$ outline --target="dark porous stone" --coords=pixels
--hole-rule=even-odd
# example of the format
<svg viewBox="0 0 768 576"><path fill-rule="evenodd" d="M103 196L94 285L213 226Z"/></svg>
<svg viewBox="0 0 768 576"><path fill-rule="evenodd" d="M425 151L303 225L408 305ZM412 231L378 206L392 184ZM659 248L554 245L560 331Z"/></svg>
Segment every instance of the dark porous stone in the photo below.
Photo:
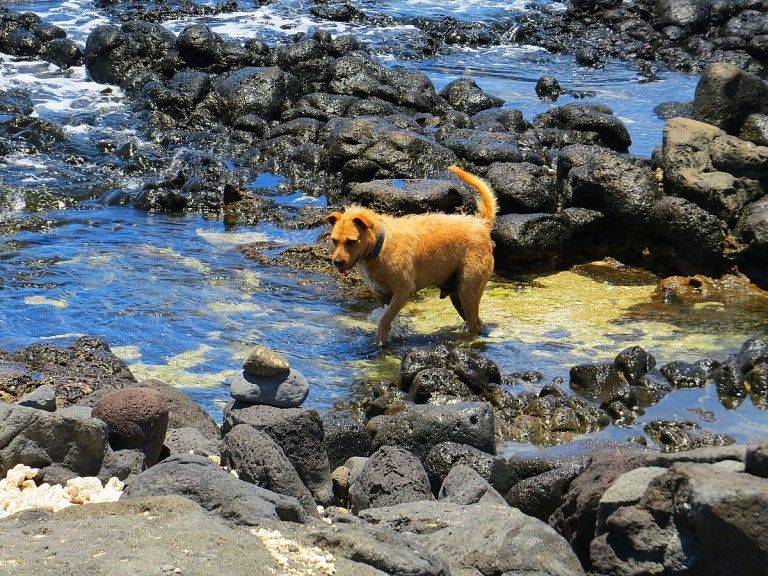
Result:
<svg viewBox="0 0 768 576"><path fill-rule="evenodd" d="M388 132L384 138L373 143L364 150L363 159L370 162L377 167L373 176L377 178L422 178L435 176L444 172L445 167L456 163L456 156L451 150L416 132L402 129Z"/></svg>
<svg viewBox="0 0 768 576"><path fill-rule="evenodd" d="M370 435L362 423L351 418L339 417L329 415L323 418L323 424L330 469L333 470L342 465L351 457L368 457L373 449Z"/></svg>
<svg viewBox="0 0 768 576"><path fill-rule="evenodd" d="M486 109L503 106L503 99L489 95L482 91L472 79L468 78L460 78L450 83L440 92L440 96L446 99L451 106L457 110L467 113L471 115Z"/></svg>
<svg viewBox="0 0 768 576"><path fill-rule="evenodd" d="M535 88L536 95L543 100L556 101L563 91L558 80L554 76L546 75L539 78L536 83Z"/></svg>
<svg viewBox="0 0 768 576"><path fill-rule="evenodd" d="M26 90L19 88L13 88L0 91L0 113L4 113L27 116L31 114L34 110L34 104L29 94Z"/></svg>
<svg viewBox="0 0 768 576"><path fill-rule="evenodd" d="M599 137L602 144L607 147L619 152L627 152L631 142L630 135L620 119L613 115L612 110L606 106L593 104L566 104L566 105L554 108L536 117L533 122L535 128L552 128L590 132L596 133Z"/></svg>
<svg viewBox="0 0 768 576"><path fill-rule="evenodd" d="M317 524L307 527L307 536L312 544L322 549L331 551L335 556L352 559L356 562L376 569L376 574L394 574L404 576L449 576L450 572L440 557L419 544L411 541L388 527L373 526L360 521L352 523L347 518L343 518L346 523L335 522L330 527ZM349 575L357 576L353 570Z"/></svg>
<svg viewBox="0 0 768 576"><path fill-rule="evenodd" d="M146 469L144 452L138 449L126 449L114 451L110 447L105 454L98 477L105 484L111 477L116 477L120 480L124 480L132 474L138 474Z"/></svg>
<svg viewBox="0 0 768 576"><path fill-rule="evenodd" d="M654 206L650 221L652 235L659 239L667 239L674 250L680 270L684 273L695 271L699 273L706 271L711 274L719 274L724 268L723 252L725 243L721 222L718 218L695 204L684 199L668 196L659 200Z"/></svg>
<svg viewBox="0 0 768 576"><path fill-rule="evenodd" d="M176 39L176 43L181 59L190 66L202 70L214 70L223 71L222 60L225 48L224 40L217 34L211 31L206 24L192 24L183 29Z"/></svg>
<svg viewBox="0 0 768 576"><path fill-rule="evenodd" d="M768 341L757 338L746 340L740 351L736 354L735 363L737 367L742 374L746 374L758 365L768 362Z"/></svg>
<svg viewBox="0 0 768 576"><path fill-rule="evenodd" d="M656 179L649 168L626 157L599 147L573 145L563 149L558 160L558 180L562 181L565 198L568 204L602 212L619 226L646 232L654 206L661 197Z"/></svg>
<svg viewBox="0 0 768 576"><path fill-rule="evenodd" d="M564 254L573 237L573 224L566 214L534 213L532 214L507 214L497 218L493 228L492 237L495 244L494 256L498 267L504 270L511 270L521 266L529 266L533 264L543 265L549 267L555 264Z"/></svg>
<svg viewBox="0 0 768 576"><path fill-rule="evenodd" d="M400 447L413 453L423 461L432 447L441 442L451 441L472 446L491 454L495 454L494 413L490 404L483 402L462 402L443 406L427 405L413 405L380 423L373 441L374 448L387 445Z"/></svg>
<svg viewBox="0 0 768 576"><path fill-rule="evenodd" d="M650 436L658 445L661 451L667 453L685 451L708 446L728 446L734 444L735 440L726 434L714 433L704 430L696 423L692 421L653 420L644 426L644 432Z"/></svg>
<svg viewBox="0 0 768 576"><path fill-rule="evenodd" d="M299 408L288 408L284 409L260 405L248 405L234 401L228 404L224 411L224 423L221 431L226 434L238 424L247 424L270 435L281 448L298 473L303 483L308 487L316 502L322 505L330 504L333 499L329 466L322 421L316 411Z"/></svg>
<svg viewBox="0 0 768 576"><path fill-rule="evenodd" d="M653 111L659 119L668 120L677 117L689 118L692 113L692 102L682 102L672 101L670 102L664 102L654 107Z"/></svg>
<svg viewBox="0 0 768 576"><path fill-rule="evenodd" d="M707 380L707 372L700 366L680 361L673 361L661 367L659 370L668 380L673 387L678 389L693 388L700 388L704 386Z"/></svg>
<svg viewBox="0 0 768 576"><path fill-rule="evenodd" d="M614 366L621 371L625 378L631 385L643 385L643 379L647 373L654 369L656 365L656 361L654 357L639 346L634 346L626 349L619 353L614 360Z"/></svg>
<svg viewBox="0 0 768 576"><path fill-rule="evenodd" d="M708 375L715 383L719 396L723 396L743 399L746 395L743 376L737 366L734 357L730 357L723 362Z"/></svg>
<svg viewBox="0 0 768 576"><path fill-rule="evenodd" d="M137 92L148 80L171 75L177 68L179 59L175 35L160 24L134 21L126 23L119 27L111 25L99 25L89 34L84 52L84 59L88 72L93 80L100 83L117 84L132 93Z"/></svg>
<svg viewBox="0 0 768 576"><path fill-rule="evenodd" d="M151 496L178 495L190 498L207 510L235 524L252 525L260 525L264 519L282 520L294 522L304 522L306 518L303 508L295 498L277 494L236 478L231 474L204 457L195 455L174 455L126 481L123 499Z"/></svg>
<svg viewBox="0 0 768 576"><path fill-rule="evenodd" d="M473 391L451 370L444 368L429 368L419 372L414 379L408 394L409 398L418 404L444 404L464 400L474 396Z"/></svg>
<svg viewBox="0 0 768 576"><path fill-rule="evenodd" d="M764 399L768 399L768 362L764 362L754 366L744 377L744 384L748 389L749 393L755 397Z"/></svg>
<svg viewBox="0 0 768 576"><path fill-rule="evenodd" d="M516 136L513 132L491 132L474 129L459 129L451 132L442 140L442 144L454 152L458 157L466 160L478 166L486 166L496 162L518 162L523 159Z"/></svg>
<svg viewBox="0 0 768 576"><path fill-rule="evenodd" d="M529 126L520 110L512 108L494 108L479 112L471 116L471 125L475 128L479 130L491 132L509 132L520 133L526 130ZM469 127L471 126L456 126L456 128Z"/></svg>
<svg viewBox="0 0 768 576"><path fill-rule="evenodd" d="M633 445L627 445L599 451L592 456L584 472L571 481L563 502L550 518L550 524L565 537L585 566L589 566L589 546L594 537L599 501L604 493L618 477L628 470L643 466L650 465L651 458L640 448Z"/></svg>
<svg viewBox="0 0 768 576"><path fill-rule="evenodd" d="M42 385L49 385L56 390L57 401L65 407L83 399L94 391L104 388L110 390L135 384L136 380L124 362L114 355L105 341L99 337L85 336L76 340L72 345L65 348L49 344L34 344L17 350L7 355L0 363L0 367L12 363L8 385L13 387L14 395L22 395ZM0 368L0 387L4 386L3 370Z"/></svg>
<svg viewBox="0 0 768 576"><path fill-rule="evenodd" d="M92 415L108 425L110 446L115 450L140 448L145 454L147 466L152 466L159 460L168 423L168 411L165 398L153 388L131 387L105 394L94 405Z"/></svg>
<svg viewBox="0 0 768 576"><path fill-rule="evenodd" d="M745 460L745 471L750 474L764 478L768 478L768 439L764 438L752 440L748 445Z"/></svg>
<svg viewBox="0 0 768 576"><path fill-rule="evenodd" d="M454 213L465 204L460 187L448 180L412 179L400 180L376 180L369 182L351 183L348 201L390 214L418 214L432 212Z"/></svg>
<svg viewBox="0 0 768 576"><path fill-rule="evenodd" d="M555 175L550 169L529 163L496 163L490 166L485 178L497 196L500 214L515 213L526 213L549 212L554 211L557 203L557 189Z"/></svg>
<svg viewBox="0 0 768 576"><path fill-rule="evenodd" d="M595 48L589 47L585 47L576 51L575 55L575 59L578 64L582 66L601 68L605 66L607 60L606 60L605 55Z"/></svg>
<svg viewBox="0 0 768 576"><path fill-rule="evenodd" d="M153 389L161 395L165 401L168 412L168 429L191 427L198 429L207 439L217 439L221 436L219 427L209 414L204 410L185 393L181 389L156 379L145 379L138 383L140 387Z"/></svg>
<svg viewBox="0 0 768 576"><path fill-rule="evenodd" d="M300 502L308 516L317 513L316 505L310 492L302 482L294 468L283 451L268 434L250 426L241 424L236 426L224 436L222 447L222 463L230 467L237 472L240 479L249 482L276 493L294 497Z"/></svg>
<svg viewBox="0 0 768 576"><path fill-rule="evenodd" d="M224 100L226 111L230 122L246 114L255 114L267 120L276 119L280 117L285 102L298 96L298 81L294 76L275 67L246 67L227 74L217 79L213 86L216 91Z"/></svg>
<svg viewBox="0 0 768 576"><path fill-rule="evenodd" d="M768 288L768 237L768 194L764 198L746 206L734 230L734 234L742 246L742 251L739 257L740 265L753 281L764 289Z"/></svg>
<svg viewBox="0 0 768 576"><path fill-rule="evenodd" d="M755 113L768 114L768 83L759 77L744 71L733 65L724 63L715 63L705 69L697 85L693 105L693 118L718 127L731 134L738 134L744 122L749 115Z"/></svg>
<svg viewBox="0 0 768 576"><path fill-rule="evenodd" d="M501 382L501 375L498 366L491 360L471 350L452 348L442 345L427 349L411 349L405 355L402 361L400 371L400 388L406 391L410 390L413 380L420 371L426 368L446 368L453 371L469 388L476 392L481 392L485 390L492 384L497 384Z"/></svg>
<svg viewBox="0 0 768 576"><path fill-rule="evenodd" d="M505 460L493 456L474 447L453 442L442 442L431 448L424 460L424 464L433 490L437 491L452 468L458 465L469 466L498 491L508 489L515 477L507 468Z"/></svg>
<svg viewBox="0 0 768 576"><path fill-rule="evenodd" d="M441 485L438 495L438 500L459 504L469 505L474 504L497 506L507 506L506 501L495 489L472 468L466 465L458 464L451 469Z"/></svg>
<svg viewBox="0 0 768 576"><path fill-rule="evenodd" d="M648 3L651 9L651 24L657 29L672 26L688 30L690 32L701 32L709 21L710 11L710 3L697 2L693 0L654 0Z"/></svg>
<svg viewBox="0 0 768 576"><path fill-rule="evenodd" d="M381 446L368 460L359 475L350 485L349 494L350 509L355 513L370 508L376 508L420 500L434 500L427 475L420 461L412 454L402 449L391 446Z"/></svg>
<svg viewBox="0 0 768 576"><path fill-rule="evenodd" d="M588 399L602 403L609 403L615 400L619 400L629 404L631 397L631 389L623 373L613 364L589 364L573 366L570 370L570 387L577 393Z"/></svg>
<svg viewBox="0 0 768 576"><path fill-rule="evenodd" d="M79 46L69 38L56 38L46 43L43 48L41 55L43 59L63 69L82 64L82 52Z"/></svg>
<svg viewBox="0 0 768 576"><path fill-rule="evenodd" d="M83 476L95 476L99 471L107 449L107 426L101 421L91 417L64 416L32 408L0 403L0 478L4 478L7 472L17 464L24 464L28 466L42 469L43 474L48 466L53 466L60 471L65 471L68 477Z"/></svg>
<svg viewBox="0 0 768 576"><path fill-rule="evenodd" d="M546 574L550 576L577 576L585 574L578 560L561 536L543 522L525 515L513 508L497 506L468 506L444 502L419 501L383 508L374 508L361 512L360 517L373 524L390 527L409 536L409 541L416 542L445 560L452 574Z"/></svg>
<svg viewBox="0 0 768 576"><path fill-rule="evenodd" d="M518 509L525 514L547 522L549 518L562 504L571 481L581 473L586 464L574 462L565 464L537 475L522 479L511 487L505 495L505 500L509 505Z"/></svg>
<svg viewBox="0 0 768 576"><path fill-rule="evenodd" d="M755 113L750 115L745 119L738 136L742 139L753 143L760 146L768 146L768 114L759 114Z"/></svg>

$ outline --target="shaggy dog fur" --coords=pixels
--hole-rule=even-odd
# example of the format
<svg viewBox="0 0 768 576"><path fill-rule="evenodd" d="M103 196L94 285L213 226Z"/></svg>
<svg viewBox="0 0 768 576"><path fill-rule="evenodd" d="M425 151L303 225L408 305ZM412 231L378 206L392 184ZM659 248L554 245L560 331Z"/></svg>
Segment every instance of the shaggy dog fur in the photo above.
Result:
<svg viewBox="0 0 768 576"><path fill-rule="evenodd" d="M478 335L482 326L479 316L479 304L485 286L494 269L493 248L491 232L497 209L496 199L489 185L479 178L452 165L448 169L479 192L478 215L421 214L397 218L377 213L369 209L357 206L347 207L344 212L333 212L326 219L332 225L331 240L334 247L332 261L340 273L346 273L352 266L357 266L361 276L381 305L387 305L376 332L376 342L381 344L387 341L392 321L414 293L427 286L436 286L441 288L441 298L448 296L457 311L465 321L470 335Z"/></svg>

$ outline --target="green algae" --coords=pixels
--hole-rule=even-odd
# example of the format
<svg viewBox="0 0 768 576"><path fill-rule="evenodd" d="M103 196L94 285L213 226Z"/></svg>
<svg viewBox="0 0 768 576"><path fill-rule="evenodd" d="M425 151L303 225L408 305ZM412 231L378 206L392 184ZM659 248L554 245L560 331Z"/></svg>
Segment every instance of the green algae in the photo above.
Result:
<svg viewBox="0 0 768 576"><path fill-rule="evenodd" d="M157 379L172 385L188 388L200 387L211 388L219 387L224 382L240 373L240 370L224 370L212 372L193 371L193 369L206 363L214 348L207 344L203 344L195 349L186 351L171 357L164 364L149 364L141 361L142 353L136 346L113 347L113 353L127 363L129 368L138 381L146 379Z"/></svg>
<svg viewBox="0 0 768 576"><path fill-rule="evenodd" d="M395 378L398 358L411 342L453 343L478 348L500 364L503 370L539 370L550 377L558 376L566 378L571 365L584 362L609 361L625 347L639 345L656 356L660 363L676 360L694 361L707 356L722 357L725 351L737 350L748 337L768 337L768 297L764 302L743 302L737 297L727 302L702 302L682 307L663 303L657 292L658 278L645 271L621 266L610 262L598 262L565 271L546 274L521 276L513 280L494 279L486 288L481 304L481 317L485 325L484 333L476 340L466 338L462 321L448 300L439 299L437 290L423 290L406 306L393 327L392 345L378 357L355 362L354 367L368 371L371 378ZM370 307L363 307L363 311L338 319L340 326L369 332L372 341L380 313L365 313Z"/></svg>

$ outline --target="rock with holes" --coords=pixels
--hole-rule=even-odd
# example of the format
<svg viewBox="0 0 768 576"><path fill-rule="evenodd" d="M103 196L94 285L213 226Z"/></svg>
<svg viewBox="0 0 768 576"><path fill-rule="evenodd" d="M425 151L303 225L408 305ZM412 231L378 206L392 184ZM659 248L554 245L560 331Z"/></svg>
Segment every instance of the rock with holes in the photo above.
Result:
<svg viewBox="0 0 768 576"><path fill-rule="evenodd" d="M153 466L159 459L162 449L168 422L168 411L165 399L155 390L142 387L131 387L109 393L100 398L94 406L92 416L106 422L109 432L109 444L114 450L129 449L140 449L146 455L146 466Z"/></svg>
<svg viewBox="0 0 768 576"><path fill-rule="evenodd" d="M381 446L367 461L359 474L349 487L349 497L350 507L353 512L419 500L434 500L426 473L421 463L415 456L404 450L390 446Z"/></svg>

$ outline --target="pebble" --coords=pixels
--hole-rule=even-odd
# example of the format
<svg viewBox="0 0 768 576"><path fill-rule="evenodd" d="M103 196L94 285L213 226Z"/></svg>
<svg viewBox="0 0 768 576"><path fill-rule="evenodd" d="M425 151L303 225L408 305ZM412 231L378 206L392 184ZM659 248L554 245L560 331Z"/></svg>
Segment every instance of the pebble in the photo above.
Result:
<svg viewBox="0 0 768 576"><path fill-rule="evenodd" d="M257 345L251 351L243 364L243 370L248 374L259 377L269 377L284 373L288 373L290 369L290 365L286 358L280 354L265 347Z"/></svg>

